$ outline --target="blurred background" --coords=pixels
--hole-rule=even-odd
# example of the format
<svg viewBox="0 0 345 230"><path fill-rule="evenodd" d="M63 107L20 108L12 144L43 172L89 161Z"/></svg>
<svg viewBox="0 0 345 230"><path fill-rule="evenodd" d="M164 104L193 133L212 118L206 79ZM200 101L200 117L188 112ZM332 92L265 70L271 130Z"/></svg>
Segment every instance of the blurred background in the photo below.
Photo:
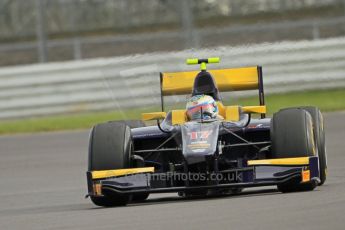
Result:
<svg viewBox="0 0 345 230"><path fill-rule="evenodd" d="M262 65L264 70L264 81L271 113L285 105L294 105L298 102L315 104L326 111L345 109L343 100L345 83L345 0L184 0L0 0L0 118L7 130L13 127L6 121L15 119L15 126L19 123L18 119L76 114L88 121L78 125L74 125L80 121L74 120L70 127L88 127L92 122L110 118L137 118L138 110L159 108L159 71L179 71L196 69L184 65L184 59L190 57L201 57L220 56L222 60L220 65L209 68L236 67L254 65ZM241 92L232 95L239 103L253 103L257 101L256 92ZM176 104L186 98L171 97L168 102ZM71 116L58 118L62 124L71 119ZM58 124L47 129L61 129ZM224 98L228 99L231 95L225 94ZM92 112L98 113L86 115Z"/></svg>
<svg viewBox="0 0 345 230"><path fill-rule="evenodd" d="M173 51L191 48L210 47L225 45L236 45L253 43L272 42L284 40L319 39L345 35L345 0L253 0L249 1L235 0L106 0L0 0L0 65L14 65L41 62L57 61L136 54L157 51Z"/></svg>

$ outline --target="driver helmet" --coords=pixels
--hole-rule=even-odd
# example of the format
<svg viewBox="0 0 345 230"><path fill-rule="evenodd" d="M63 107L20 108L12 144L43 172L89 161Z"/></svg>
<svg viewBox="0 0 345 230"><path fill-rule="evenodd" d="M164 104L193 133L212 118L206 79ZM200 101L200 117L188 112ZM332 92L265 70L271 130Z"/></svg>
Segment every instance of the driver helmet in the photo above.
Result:
<svg viewBox="0 0 345 230"><path fill-rule="evenodd" d="M216 102L211 96L205 95L195 95L188 100L186 108L187 112L186 113L189 120L199 120L203 119L204 120L213 119L217 118L218 112L218 108Z"/></svg>

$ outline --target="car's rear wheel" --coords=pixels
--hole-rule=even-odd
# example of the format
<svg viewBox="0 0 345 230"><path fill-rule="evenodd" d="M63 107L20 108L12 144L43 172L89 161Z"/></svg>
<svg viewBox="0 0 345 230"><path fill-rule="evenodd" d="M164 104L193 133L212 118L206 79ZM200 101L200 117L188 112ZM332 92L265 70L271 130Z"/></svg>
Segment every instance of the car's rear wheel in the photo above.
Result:
<svg viewBox="0 0 345 230"><path fill-rule="evenodd" d="M313 121L310 113L303 109L295 108L281 110L273 115L271 123L272 158L283 158L304 157L316 155L316 150L315 141L313 133ZM300 178L298 178L278 185L278 190L282 192L307 191L312 190L316 187L316 183L314 180L304 183L300 183Z"/></svg>
<svg viewBox="0 0 345 230"><path fill-rule="evenodd" d="M94 127L91 133L89 151L89 165L88 167L89 171L102 170L106 170L128 168L130 164L130 157L132 149L132 144L130 128L129 126L122 122L109 122L107 123L99 124ZM104 196L91 196L91 200L95 205L108 207L111 206L115 206L126 205L132 197L128 195L108 194L104 194Z"/></svg>

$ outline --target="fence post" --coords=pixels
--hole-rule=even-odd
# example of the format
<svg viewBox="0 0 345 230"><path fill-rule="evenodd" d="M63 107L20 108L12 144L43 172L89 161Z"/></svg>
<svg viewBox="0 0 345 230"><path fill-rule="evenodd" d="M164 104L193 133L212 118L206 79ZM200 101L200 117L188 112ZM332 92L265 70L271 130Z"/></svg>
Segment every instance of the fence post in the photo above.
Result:
<svg viewBox="0 0 345 230"><path fill-rule="evenodd" d="M79 60L82 59L82 46L81 41L79 37L74 37L73 42L73 55L75 60Z"/></svg>
<svg viewBox="0 0 345 230"><path fill-rule="evenodd" d="M79 14L77 14L78 10L78 3L75 1L74 1L71 3L72 7L71 6L72 11L69 11L70 15L72 28L73 34L73 56L75 60L79 60L82 59L82 47L81 40L79 36L79 29L78 25L79 19Z"/></svg>
<svg viewBox="0 0 345 230"><path fill-rule="evenodd" d="M194 22L194 17L192 8L191 3L191 1L181 0L179 0L181 19L183 32L185 35L186 42L185 43L185 48L198 48L200 43L198 35L195 29Z"/></svg>
<svg viewBox="0 0 345 230"><path fill-rule="evenodd" d="M320 32L318 22L315 20L313 23L312 28L313 26L312 31L313 40L316 40L320 38Z"/></svg>
<svg viewBox="0 0 345 230"><path fill-rule="evenodd" d="M47 62L48 60L47 41L45 23L45 14L44 16L45 8L45 0L35 0L36 8L36 33L37 39L38 57L38 61L41 62Z"/></svg>

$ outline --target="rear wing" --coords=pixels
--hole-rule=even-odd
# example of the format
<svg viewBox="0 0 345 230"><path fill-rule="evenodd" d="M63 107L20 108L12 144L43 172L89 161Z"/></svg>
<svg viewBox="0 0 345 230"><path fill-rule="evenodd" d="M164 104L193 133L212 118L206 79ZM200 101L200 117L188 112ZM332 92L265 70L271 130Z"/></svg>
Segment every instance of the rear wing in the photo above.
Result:
<svg viewBox="0 0 345 230"><path fill-rule="evenodd" d="M252 67L234 68L228 69L208 70L214 78L219 91L221 92L234 91L249 90L253 90L258 89L259 93L259 101L261 106L265 105L263 84L262 75L262 66L256 66ZM193 86L194 80L199 71L189 71L187 72L172 72L160 73L161 101L161 108L164 112L164 96L180 95L191 94ZM264 118L266 114L262 114L262 118Z"/></svg>

